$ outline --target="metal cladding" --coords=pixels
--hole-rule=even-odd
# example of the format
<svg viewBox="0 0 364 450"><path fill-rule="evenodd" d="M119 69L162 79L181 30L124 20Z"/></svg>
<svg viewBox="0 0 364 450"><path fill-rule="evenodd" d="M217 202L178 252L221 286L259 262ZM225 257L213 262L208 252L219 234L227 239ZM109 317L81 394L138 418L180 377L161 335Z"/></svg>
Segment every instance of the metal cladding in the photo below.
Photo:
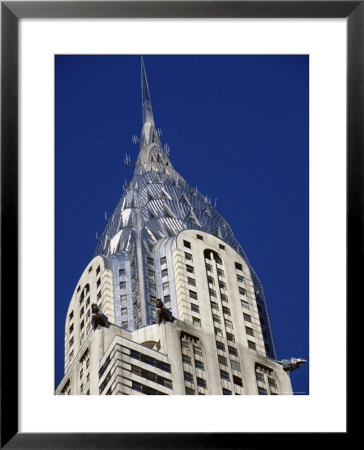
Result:
<svg viewBox="0 0 364 450"><path fill-rule="evenodd" d="M140 149L133 177L123 194L108 222L102 234L95 251L95 256L100 255L110 258L119 265L125 262L125 266L137 265L138 269L133 281L134 286L128 295L127 309L138 308L141 312L140 319L135 320L135 315L128 318L128 328L132 330L151 324L152 319L148 311L149 288L144 276L148 258L153 257L156 244L162 240L175 236L183 230L190 229L200 230L216 236L234 249L249 265L256 292L257 301L260 305L263 317L269 322L263 288L258 278L248 262L247 257L228 224L215 210L208 198L192 187L174 170L166 150L162 146L158 132L155 126L149 89L143 59L141 65L143 124L140 141ZM267 356L275 359L274 345L269 325L268 339L271 349Z"/></svg>

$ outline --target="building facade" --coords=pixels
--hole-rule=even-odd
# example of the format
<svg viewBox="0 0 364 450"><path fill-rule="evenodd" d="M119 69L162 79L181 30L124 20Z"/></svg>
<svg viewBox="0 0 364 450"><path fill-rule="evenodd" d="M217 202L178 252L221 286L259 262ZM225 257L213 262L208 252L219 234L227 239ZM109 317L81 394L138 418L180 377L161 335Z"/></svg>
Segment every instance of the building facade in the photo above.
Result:
<svg viewBox="0 0 364 450"><path fill-rule="evenodd" d="M300 365L304 360L277 361L263 289L243 250L226 221L216 212L208 199L188 184L174 169L170 161L167 148L162 146L154 119L143 59L141 65L143 125L140 140L140 149L133 177L110 218L96 248L95 254L77 284L68 309L65 327L65 374L55 394L98 395L132 395L139 394L172 395L239 395L256 394L267 395L292 394L289 372ZM177 320L158 322L156 301L159 297ZM107 326L92 326L92 304L97 305L108 320Z"/></svg>

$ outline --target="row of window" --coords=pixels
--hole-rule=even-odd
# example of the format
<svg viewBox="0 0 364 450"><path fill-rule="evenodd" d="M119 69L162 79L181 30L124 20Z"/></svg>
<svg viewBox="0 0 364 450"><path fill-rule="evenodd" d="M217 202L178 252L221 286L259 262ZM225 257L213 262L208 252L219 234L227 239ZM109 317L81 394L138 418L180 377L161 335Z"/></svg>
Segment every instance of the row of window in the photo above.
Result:
<svg viewBox="0 0 364 450"><path fill-rule="evenodd" d="M172 381L164 377L158 375L145 369L139 367L134 365L131 365L131 371L132 373L148 380L166 387L170 389L174 388L172 387Z"/></svg>
<svg viewBox="0 0 364 450"><path fill-rule="evenodd" d="M148 355L143 354L138 351L131 349L130 350L130 357L148 364L150 365L158 368L169 373L171 373L171 368L170 364L167 363L156 359Z"/></svg>

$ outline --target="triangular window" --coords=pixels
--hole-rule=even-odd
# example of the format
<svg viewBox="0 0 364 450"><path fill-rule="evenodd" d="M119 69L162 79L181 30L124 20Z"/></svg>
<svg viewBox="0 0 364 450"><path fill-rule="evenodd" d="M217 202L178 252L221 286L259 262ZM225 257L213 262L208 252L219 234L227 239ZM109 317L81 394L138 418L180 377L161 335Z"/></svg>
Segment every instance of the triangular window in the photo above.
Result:
<svg viewBox="0 0 364 450"><path fill-rule="evenodd" d="M192 224L200 227L201 226L193 212L191 211L188 216L187 216L185 220L186 220L186 222L192 223Z"/></svg>
<svg viewBox="0 0 364 450"><path fill-rule="evenodd" d="M150 191L147 191L147 195L148 201L151 201L155 199L153 195Z"/></svg>
<svg viewBox="0 0 364 450"><path fill-rule="evenodd" d="M214 230L213 230L212 234L215 236L218 236L216 237L222 238L222 236L221 232L220 227L218 227Z"/></svg>
<svg viewBox="0 0 364 450"><path fill-rule="evenodd" d="M166 206L165 205L164 212L165 217L170 218L175 218L175 217L171 210Z"/></svg>
<svg viewBox="0 0 364 450"><path fill-rule="evenodd" d="M189 206L191 206L191 205L189 201L185 195L186 194L183 194L180 200L180 202Z"/></svg>
<svg viewBox="0 0 364 450"><path fill-rule="evenodd" d="M156 214L152 211L150 209L149 213L149 217L152 219L156 219L158 218Z"/></svg>
<svg viewBox="0 0 364 450"><path fill-rule="evenodd" d="M162 188L161 190L162 194L162 199L167 200L171 200L171 196Z"/></svg>

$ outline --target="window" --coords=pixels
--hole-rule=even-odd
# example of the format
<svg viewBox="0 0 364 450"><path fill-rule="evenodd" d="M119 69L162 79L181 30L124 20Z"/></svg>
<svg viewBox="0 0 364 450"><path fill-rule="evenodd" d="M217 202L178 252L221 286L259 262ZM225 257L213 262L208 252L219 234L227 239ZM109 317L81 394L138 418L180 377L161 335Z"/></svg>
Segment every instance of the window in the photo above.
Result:
<svg viewBox="0 0 364 450"><path fill-rule="evenodd" d="M246 334L254 337L254 333L253 329L249 327L245 327L246 330Z"/></svg>
<svg viewBox="0 0 364 450"><path fill-rule="evenodd" d="M183 240L183 243L185 247L190 249L191 247L191 245L189 241Z"/></svg>
<svg viewBox="0 0 364 450"><path fill-rule="evenodd" d="M238 274L237 275L237 281L241 283L244 283L244 277Z"/></svg>
<svg viewBox="0 0 364 450"><path fill-rule="evenodd" d="M250 322L251 324L251 316L245 313L243 313L244 320L247 322Z"/></svg>
<svg viewBox="0 0 364 450"><path fill-rule="evenodd" d="M235 268L238 270L243 271L243 269L242 264L235 262Z"/></svg>
<svg viewBox="0 0 364 450"><path fill-rule="evenodd" d="M80 290L80 286L78 286L77 289L77 294Z"/></svg>
<svg viewBox="0 0 364 450"><path fill-rule="evenodd" d="M246 309L250 309L249 304L247 301L243 300L241 300L241 306Z"/></svg>
<svg viewBox="0 0 364 450"><path fill-rule="evenodd" d="M227 307L223 306L222 309L223 309L223 313L227 315L230 315L230 309Z"/></svg>
<svg viewBox="0 0 364 450"><path fill-rule="evenodd" d="M192 374L188 372L184 372L184 380L188 382L193 383L193 378Z"/></svg>
<svg viewBox="0 0 364 450"><path fill-rule="evenodd" d="M197 300L198 296L197 298L197 293L193 291L189 290L189 296L192 298Z"/></svg>
<svg viewBox="0 0 364 450"><path fill-rule="evenodd" d="M72 319L74 315L74 311L70 311L72 312L69 314L69 320L71 320Z"/></svg>
<svg viewBox="0 0 364 450"><path fill-rule="evenodd" d="M277 386L276 381L273 379L269 377L268 376L268 380L269 386L276 388Z"/></svg>
<svg viewBox="0 0 364 450"><path fill-rule="evenodd" d="M154 266L154 259L150 257L147 257L147 263L152 266Z"/></svg>
<svg viewBox="0 0 364 450"><path fill-rule="evenodd" d="M81 317L84 313L84 307L82 307L80 311L80 315Z"/></svg>
<svg viewBox="0 0 364 450"><path fill-rule="evenodd" d="M270 352L270 348L268 344L266 343L264 343L265 349L267 352Z"/></svg>
<svg viewBox="0 0 364 450"><path fill-rule="evenodd" d="M162 284L163 290L165 290L169 289L169 282L165 282Z"/></svg>
<svg viewBox="0 0 364 450"><path fill-rule="evenodd" d="M220 369L220 373L221 379L228 381L230 381L230 377L228 372L225 371Z"/></svg>
<svg viewBox="0 0 364 450"><path fill-rule="evenodd" d="M229 328L233 329L233 323L229 320L225 319L224 322L225 322L225 326Z"/></svg>
<svg viewBox="0 0 364 450"><path fill-rule="evenodd" d="M90 297L88 297L86 303L86 308L90 303Z"/></svg>
<svg viewBox="0 0 364 450"><path fill-rule="evenodd" d="M257 381L259 381L263 383L265 382L264 379L263 375L257 372L256 373L256 377Z"/></svg>
<svg viewBox="0 0 364 450"><path fill-rule="evenodd" d="M182 341L181 344L182 348L189 350L189 343L186 341Z"/></svg>
<svg viewBox="0 0 364 450"><path fill-rule="evenodd" d="M100 278L97 280L97 284L96 282L97 287L99 287L101 283L101 279Z"/></svg>
<svg viewBox="0 0 364 450"><path fill-rule="evenodd" d="M160 257L160 263L161 265L166 264L166 257L162 257L161 259Z"/></svg>
<svg viewBox="0 0 364 450"><path fill-rule="evenodd" d="M155 277L155 273L154 270L150 269L148 269L148 277L152 279L156 278Z"/></svg>
<svg viewBox="0 0 364 450"><path fill-rule="evenodd" d="M196 286L196 282L195 279L193 279L189 277L188 278L188 284L194 286Z"/></svg>
<svg viewBox="0 0 364 450"><path fill-rule="evenodd" d="M239 288L239 293L244 296L246 295L246 290L240 287Z"/></svg>
<svg viewBox="0 0 364 450"><path fill-rule="evenodd" d="M186 266L187 273L188 272L193 274L194 273L194 269L193 266L187 265Z"/></svg>
<svg viewBox="0 0 364 450"><path fill-rule="evenodd" d="M196 235L197 237L197 239L202 240L203 240L203 236L202 236L198 234Z"/></svg>
<svg viewBox="0 0 364 450"><path fill-rule="evenodd" d="M227 366L227 358L221 355L218 355L218 359L219 363L224 365Z"/></svg>
<svg viewBox="0 0 364 450"><path fill-rule="evenodd" d="M72 337L69 342L69 346L71 347L73 345L74 341L74 337Z"/></svg>
<svg viewBox="0 0 364 450"><path fill-rule="evenodd" d="M215 331L215 335L220 336L218 337L223 337L223 334L221 329L215 327L214 330Z"/></svg>
<svg viewBox="0 0 364 450"><path fill-rule="evenodd" d="M72 351L69 355L69 359L72 359L74 355L74 351L72 349Z"/></svg>
<svg viewBox="0 0 364 450"><path fill-rule="evenodd" d="M203 379L199 377L195 377L197 378L197 385L200 387L206 388L206 380Z"/></svg>
<svg viewBox="0 0 364 450"><path fill-rule="evenodd" d="M203 362L199 360L195 360L195 366L197 369L204 370L204 366Z"/></svg>
<svg viewBox="0 0 364 450"><path fill-rule="evenodd" d="M185 259L188 260L192 261L193 260L192 256L193 255L186 252L185 253Z"/></svg>
<svg viewBox="0 0 364 450"><path fill-rule="evenodd" d="M233 334L227 332L226 335L227 340L232 341L230 342L235 342L235 339Z"/></svg>
<svg viewBox="0 0 364 450"><path fill-rule="evenodd" d="M213 321L216 323L220 324L221 322L220 318L214 314L213 315Z"/></svg>
<svg viewBox="0 0 364 450"><path fill-rule="evenodd" d="M220 281L219 282L219 288L222 289L226 289L226 284L224 282Z"/></svg>
<svg viewBox="0 0 364 450"><path fill-rule="evenodd" d="M125 289L126 287L126 281L122 281L124 282L120 282L120 289Z"/></svg>
<svg viewBox="0 0 364 450"><path fill-rule="evenodd" d="M223 250L225 250L225 246L221 244L219 244L219 248Z"/></svg>
<svg viewBox="0 0 364 450"><path fill-rule="evenodd" d="M200 347L193 346L194 355L195 354L201 356L202 356L202 351Z"/></svg>
<svg viewBox="0 0 364 450"><path fill-rule="evenodd" d="M92 270L92 266L90 266L88 270L89 274Z"/></svg>
<svg viewBox="0 0 364 450"><path fill-rule="evenodd" d="M72 332L74 328L74 325L72 324L69 328L69 333L73 333Z"/></svg>
<svg viewBox="0 0 364 450"><path fill-rule="evenodd" d="M171 301L170 296L171 295L165 295L164 298L164 302L165 304L169 303L169 305Z"/></svg>
<svg viewBox="0 0 364 450"><path fill-rule="evenodd" d="M219 310L218 304L216 302L212 301L210 301L211 307L214 309Z"/></svg>
<svg viewBox="0 0 364 450"><path fill-rule="evenodd" d="M258 394L261 395L267 395L267 390L261 387L258 387Z"/></svg>
<svg viewBox="0 0 364 450"><path fill-rule="evenodd" d="M217 349L224 351L225 351L225 346L222 342L218 341L216 341L216 345Z"/></svg>
<svg viewBox="0 0 364 450"><path fill-rule="evenodd" d="M193 322L194 325L201 326L201 320L193 316L192 318Z"/></svg>
<svg viewBox="0 0 364 450"><path fill-rule="evenodd" d="M212 272L212 266L210 264L206 263L206 270L210 272Z"/></svg>
<svg viewBox="0 0 364 450"><path fill-rule="evenodd" d="M248 347L251 349L256 350L256 344L253 342L249 340L248 341Z"/></svg>
<svg viewBox="0 0 364 450"><path fill-rule="evenodd" d="M96 270L96 275L98 275L100 271L100 266L98 266Z"/></svg>
<svg viewBox="0 0 364 450"><path fill-rule="evenodd" d="M122 319L125 319L127 316L127 309L128 308L125 307L121 308L121 311Z"/></svg>
<svg viewBox="0 0 364 450"><path fill-rule="evenodd" d="M121 277L125 276L125 269L119 269L119 277Z"/></svg>
<svg viewBox="0 0 364 450"><path fill-rule="evenodd" d="M238 385L239 386L243 387L242 380L241 378L235 375L233 375L233 380L234 384Z"/></svg>
<svg viewBox="0 0 364 450"><path fill-rule="evenodd" d="M222 269L218 268L217 269L217 274L222 277L224 277L224 271Z"/></svg>
<svg viewBox="0 0 364 450"><path fill-rule="evenodd" d="M183 363L187 364L191 364L191 360L190 356L183 354L182 353L182 357Z"/></svg>
<svg viewBox="0 0 364 450"><path fill-rule="evenodd" d="M127 297L126 296L125 294L121 295L120 296L120 301L122 302L126 302Z"/></svg>
<svg viewBox="0 0 364 450"><path fill-rule="evenodd" d="M81 331L84 327L84 321L83 319L80 325Z"/></svg>
<svg viewBox="0 0 364 450"><path fill-rule="evenodd" d="M208 276L207 277L208 283L213 284L214 286L215 282L214 280L213 277L209 276Z"/></svg>
<svg viewBox="0 0 364 450"><path fill-rule="evenodd" d="M226 301L224 302L228 302L228 298L227 295L226 295L222 293L220 293L221 300Z"/></svg>
<svg viewBox="0 0 364 450"><path fill-rule="evenodd" d="M230 360L231 366L232 369L237 371L241 371L241 367L239 363L233 360Z"/></svg>
<svg viewBox="0 0 364 450"><path fill-rule="evenodd" d="M238 353L236 348L234 347L228 346L229 354L236 356L238 356Z"/></svg>
<svg viewBox="0 0 364 450"><path fill-rule="evenodd" d="M163 269L161 273L162 277L163 278L168 276L168 270L167 269Z"/></svg>
<svg viewBox="0 0 364 450"><path fill-rule="evenodd" d="M195 391L193 389L186 387L185 388L186 395L195 395Z"/></svg>
<svg viewBox="0 0 364 450"><path fill-rule="evenodd" d="M83 375L83 369L81 369L80 372L80 379L82 379Z"/></svg>
<svg viewBox="0 0 364 450"><path fill-rule="evenodd" d="M229 390L225 388L222 388L223 395L232 395L232 391Z"/></svg>
<svg viewBox="0 0 364 450"><path fill-rule="evenodd" d="M191 310L194 312L199 313L199 307L196 305L191 303Z"/></svg>
<svg viewBox="0 0 364 450"><path fill-rule="evenodd" d="M149 282L149 286L151 291L154 292L156 291L156 284L150 281Z"/></svg>
<svg viewBox="0 0 364 450"><path fill-rule="evenodd" d="M216 291L210 288L209 287L209 292L210 296L215 297L217 297L216 292Z"/></svg>

